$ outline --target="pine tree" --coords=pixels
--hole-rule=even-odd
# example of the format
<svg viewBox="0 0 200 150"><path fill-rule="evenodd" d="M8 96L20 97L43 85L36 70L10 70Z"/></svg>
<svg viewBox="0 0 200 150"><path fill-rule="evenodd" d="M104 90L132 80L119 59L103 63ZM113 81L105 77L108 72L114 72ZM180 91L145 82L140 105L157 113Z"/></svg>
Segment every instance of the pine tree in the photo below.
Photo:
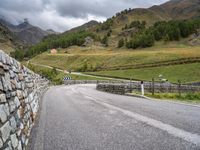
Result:
<svg viewBox="0 0 200 150"><path fill-rule="evenodd" d="M108 44L108 37L105 35L101 41L101 43L105 45L107 48Z"/></svg>
<svg viewBox="0 0 200 150"><path fill-rule="evenodd" d="M124 46L124 39L123 38L119 40L118 43L118 48L120 48Z"/></svg>

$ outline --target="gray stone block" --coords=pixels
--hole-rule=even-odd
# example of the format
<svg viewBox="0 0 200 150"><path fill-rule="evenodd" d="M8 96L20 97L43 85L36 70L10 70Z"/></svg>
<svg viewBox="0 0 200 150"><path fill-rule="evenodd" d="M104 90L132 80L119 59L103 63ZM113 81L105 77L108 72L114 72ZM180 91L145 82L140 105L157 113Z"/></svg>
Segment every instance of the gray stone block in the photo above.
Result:
<svg viewBox="0 0 200 150"><path fill-rule="evenodd" d="M16 106L14 102L15 101L9 101L9 105L10 113L14 112L16 110Z"/></svg>
<svg viewBox="0 0 200 150"><path fill-rule="evenodd" d="M2 82L2 79L0 77L0 90L3 91L4 90Z"/></svg>
<svg viewBox="0 0 200 150"><path fill-rule="evenodd" d="M10 114L9 110L9 106L6 102L6 104L4 104L4 110L8 117Z"/></svg>
<svg viewBox="0 0 200 150"><path fill-rule="evenodd" d="M6 71L9 71L9 67L7 65L3 65L3 69Z"/></svg>
<svg viewBox="0 0 200 150"><path fill-rule="evenodd" d="M9 150L13 150L11 141L9 140L7 145L8 145Z"/></svg>
<svg viewBox="0 0 200 150"><path fill-rule="evenodd" d="M0 102L6 102L6 95L4 94L0 94Z"/></svg>
<svg viewBox="0 0 200 150"><path fill-rule="evenodd" d="M5 111L5 106L4 105L0 105L0 120L2 123L6 122L7 118L7 115Z"/></svg>
<svg viewBox="0 0 200 150"><path fill-rule="evenodd" d="M15 75L16 76L12 70L9 70L10 77L13 79L14 77L15 79Z"/></svg>
<svg viewBox="0 0 200 150"><path fill-rule="evenodd" d="M8 121L0 128L0 131L2 136L3 142L6 142L8 139L10 135L11 128Z"/></svg>
<svg viewBox="0 0 200 150"><path fill-rule="evenodd" d="M0 139L0 150L3 146L3 142L1 138Z"/></svg>
<svg viewBox="0 0 200 150"><path fill-rule="evenodd" d="M17 148L18 144L18 140L16 134L12 134L11 137L11 141L13 148Z"/></svg>
<svg viewBox="0 0 200 150"><path fill-rule="evenodd" d="M0 59L2 63L6 64L5 53L2 51L0 51Z"/></svg>
<svg viewBox="0 0 200 150"><path fill-rule="evenodd" d="M11 96L14 97L16 96L16 92L14 90L12 93L11 91Z"/></svg>
<svg viewBox="0 0 200 150"><path fill-rule="evenodd" d="M17 128L17 124L14 116L12 117L11 117L9 121L10 123L11 129L13 133L16 132Z"/></svg>
<svg viewBox="0 0 200 150"><path fill-rule="evenodd" d="M0 68L0 75L4 75L5 72L3 68Z"/></svg>
<svg viewBox="0 0 200 150"><path fill-rule="evenodd" d="M15 96L14 101L14 102L17 108L18 107L20 106L20 102L17 96Z"/></svg>
<svg viewBox="0 0 200 150"><path fill-rule="evenodd" d="M18 145L17 150L22 150L22 145L20 140L18 143Z"/></svg>
<svg viewBox="0 0 200 150"><path fill-rule="evenodd" d="M23 99L23 94L21 90L17 90L16 93L17 91L17 95L19 99Z"/></svg>
<svg viewBox="0 0 200 150"><path fill-rule="evenodd" d="M5 56L6 62L7 65L11 65L11 60L9 56L7 55Z"/></svg>

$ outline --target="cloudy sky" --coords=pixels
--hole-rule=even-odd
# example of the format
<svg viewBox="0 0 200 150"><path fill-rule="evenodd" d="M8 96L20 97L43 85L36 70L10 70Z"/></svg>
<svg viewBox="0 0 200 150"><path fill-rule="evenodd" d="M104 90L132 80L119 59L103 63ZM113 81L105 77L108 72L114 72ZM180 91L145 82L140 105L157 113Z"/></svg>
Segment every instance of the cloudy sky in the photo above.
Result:
<svg viewBox="0 0 200 150"><path fill-rule="evenodd" d="M6 17L6 19L14 24L17 24L23 20L24 18L28 18L29 22L34 25L40 27L44 29L52 29L60 32L65 31L73 27L78 26L91 20L104 21L118 12L127 8L135 8L140 7L144 8L163 3L168 0L0 0L0 16Z"/></svg>

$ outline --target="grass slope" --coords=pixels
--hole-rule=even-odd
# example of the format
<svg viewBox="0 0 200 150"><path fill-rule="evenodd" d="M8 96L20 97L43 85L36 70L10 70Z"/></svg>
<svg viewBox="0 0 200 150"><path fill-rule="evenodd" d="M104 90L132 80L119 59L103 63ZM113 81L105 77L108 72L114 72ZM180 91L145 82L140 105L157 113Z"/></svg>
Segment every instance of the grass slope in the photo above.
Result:
<svg viewBox="0 0 200 150"><path fill-rule="evenodd" d="M77 75L70 74L59 71L56 71L56 73L52 70L54 69L52 69L45 67L35 65L31 64L31 65L29 64L28 68L29 68L35 72L47 78L53 82L51 83L58 84L62 84L63 82L63 78L66 77L71 77L73 81L74 80L102 80L104 79L98 78L85 76Z"/></svg>
<svg viewBox="0 0 200 150"><path fill-rule="evenodd" d="M103 76L113 77L133 79L146 80L152 80L153 76L154 78L158 78L159 75L162 74L164 78L168 79L171 82L176 82L180 79L182 83L195 82L196 82L200 81L200 63L193 63L195 64L176 65L172 66L160 67L149 68L143 69L130 69L126 70L108 71L102 71L89 73L91 74Z"/></svg>
<svg viewBox="0 0 200 150"><path fill-rule="evenodd" d="M125 66L138 65L143 64L158 63L162 61L170 61L179 59L183 58L187 58L200 57L200 47L193 47L175 43L167 44L163 46L161 43L157 43L157 45L151 48L132 50L112 48L105 48L96 46L79 48L81 47L71 47L67 49L61 50L56 54L50 54L48 51L31 59L31 62L36 63L47 65L55 67L62 69L69 70L80 71L80 69L84 67L85 64L87 64L87 68L86 71L90 71L92 67L94 69L102 68L110 70L109 67L119 67L120 70L120 66Z"/></svg>

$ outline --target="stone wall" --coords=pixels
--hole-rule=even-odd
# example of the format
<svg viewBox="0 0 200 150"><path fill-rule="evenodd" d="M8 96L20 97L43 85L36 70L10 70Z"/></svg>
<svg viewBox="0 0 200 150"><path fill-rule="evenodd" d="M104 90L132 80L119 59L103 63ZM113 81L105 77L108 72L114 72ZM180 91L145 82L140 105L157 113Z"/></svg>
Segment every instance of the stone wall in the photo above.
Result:
<svg viewBox="0 0 200 150"><path fill-rule="evenodd" d="M126 84L107 84L109 83L105 84L99 83L101 84L97 84L97 88L96 86L97 90L98 90L111 93L123 95L126 93L126 89L128 89L128 85Z"/></svg>
<svg viewBox="0 0 200 150"><path fill-rule="evenodd" d="M128 81L123 81L117 80L119 81L115 80L117 81L105 80L67 80L62 82L66 85L79 84L93 84L106 83L110 83L108 84L115 83L121 83L122 84L130 82Z"/></svg>
<svg viewBox="0 0 200 150"><path fill-rule="evenodd" d="M38 110L39 106L39 101L42 95L44 90L48 87L48 80L41 78L41 77L22 65L14 59L10 57L2 51L0 49L0 149L10 150L14 149L19 150L24 149L28 143L29 136L35 120L36 114Z"/></svg>
<svg viewBox="0 0 200 150"><path fill-rule="evenodd" d="M96 84L99 82L95 80L67 80L63 82L65 83L63 84L67 85L80 84Z"/></svg>
<svg viewBox="0 0 200 150"><path fill-rule="evenodd" d="M178 92L185 93L189 93L200 92L200 86L186 85L181 85L166 83L154 83L154 85L153 86L152 82L144 82L144 91L150 93L153 91L156 93L180 93ZM97 90L103 91L111 93L119 94L123 94L130 93L134 91L139 92L141 91L141 83L139 82L132 82L128 83L101 83L97 84Z"/></svg>
<svg viewBox="0 0 200 150"><path fill-rule="evenodd" d="M189 85L182 85L174 84L166 82L167 83L161 83L163 82L159 83L155 82L153 86L153 83L151 82L144 82L144 88L145 92L150 92L150 93L154 90L155 93L180 93L178 92L185 93L189 93L200 92L200 88L199 86ZM135 83L133 83L129 84L128 88L133 91L141 91L141 83L139 82Z"/></svg>

